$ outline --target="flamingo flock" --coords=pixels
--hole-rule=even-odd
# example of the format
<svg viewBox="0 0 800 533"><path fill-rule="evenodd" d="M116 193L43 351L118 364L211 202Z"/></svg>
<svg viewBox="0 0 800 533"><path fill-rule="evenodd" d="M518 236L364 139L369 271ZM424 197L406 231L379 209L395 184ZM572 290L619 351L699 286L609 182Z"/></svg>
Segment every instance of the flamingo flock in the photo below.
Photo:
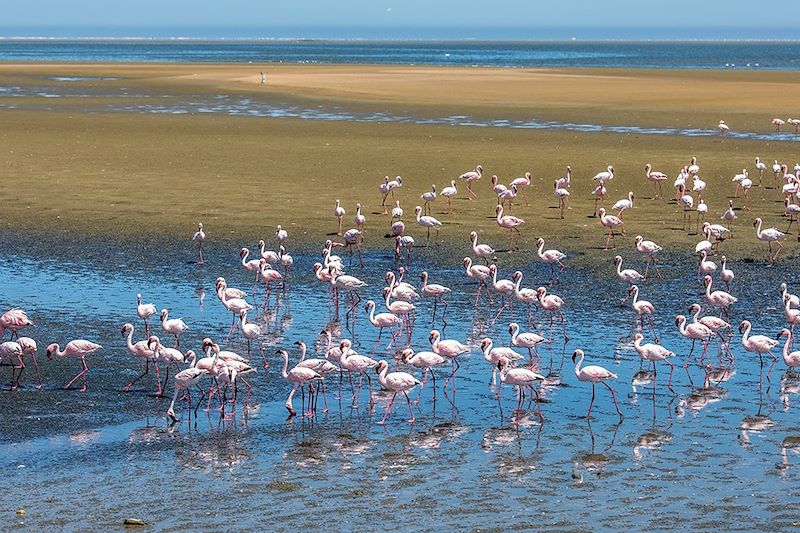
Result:
<svg viewBox="0 0 800 533"><path fill-rule="evenodd" d="M345 379L350 388L349 408L358 409L364 400L362 391L366 380L367 410L371 413L376 402L375 384L391 396L379 424L387 422L398 394L406 400L411 424L425 384L430 376L433 402L439 392L455 405L457 372L466 355L479 349L492 374L487 380L502 410L501 385L517 387L517 422L526 403L536 402L535 414L541 421L546 419L540 402L547 376L538 348L551 343L557 326L565 344L570 341L569 314L570 286L562 297L543 285L523 287L523 272L506 270L494 246L480 242L478 228L470 232L462 265L464 286L450 287L431 281L439 276L429 268L419 272L420 289L402 278L411 270L413 239L402 220L405 212L395 197L403 178L385 179L379 186L383 211L391 194L393 202L389 235L395 242L395 259L403 265L382 275L386 285L377 287L362 279L375 265L364 266L362 247L368 226L362 203L355 204L354 228L346 229L344 204L337 199L333 210L339 242L328 239L312 269L320 291L326 291L333 320L322 330L319 357L306 358L309 344L298 339L296 350L268 340L263 318L271 313L271 304L291 291L290 275L296 261L287 251L289 233L280 225L275 232L276 252L261 240L254 255L248 247L239 248L239 268L253 283L252 291L229 287L224 277L216 277L215 291L222 307L232 316L224 342L205 337L198 351L181 349L181 337L194 329L165 306L161 311L136 293L135 312L144 335L137 340L133 320L121 328L127 351L145 369L121 388L127 393L154 371L153 397L166 398L172 369L172 397L165 416L178 423L179 402L187 401L190 418L204 404L207 412L215 395L223 417L235 417L240 389L245 388L243 412L247 415L251 390L269 374L271 353L278 356L279 377L290 387L284 405L290 417L315 418L320 392L325 413L329 408L326 383L338 374L338 403L343 410ZM734 363L732 344L735 331L731 319L737 304L734 262L718 250L732 236L731 225L737 217L732 199L720 217L727 225L705 221L708 207L702 197L709 180L702 180L696 158L692 158L676 179L675 203L684 210L683 229L696 198L699 202L696 229L706 237L693 248L698 258L696 280L704 290L701 302L687 302L690 315L675 315L675 332L691 343L683 365L691 384L690 365L705 370L704 383L716 378L718 370L710 366L710 345L717 343L724 371ZM670 366L668 389L673 392L673 362L680 349L662 346L658 332L671 320L644 296L656 290L650 271L661 277L656 258L663 248L640 234L630 240L625 231L625 221L644 208L633 190L607 210L601 206L616 170L610 165L592 177L597 219L606 234L604 250L622 244L644 261L643 273L617 252L605 273L623 284L633 320L631 347L642 362L652 363L654 395L657 363ZM777 335L753 334L754 323L744 318L738 325L743 350L758 355L766 382L778 358L779 339L785 337L783 360L788 368L800 367L800 355L792 349L794 327L800 324L800 303L784 283L779 304L787 325ZM0 363L12 367L11 390L20 388L27 361L32 361L41 387L35 340L19 336L19 331L36 326L23 309L13 308L0 316L0 340L10 331L11 339L0 344ZM447 306L455 299L479 309L492 308L493 323L508 313L508 341L483 335L479 340L445 338ZM452 201L458 197L457 181L465 182L469 200L477 200L482 165L453 178L438 192L435 184L419 197L423 203L414 208L417 225L438 243L439 230L450 231L449 224L432 216L432 204L445 197L445 215L452 213ZM508 230L510 250L517 250L526 220L509 213L520 193L528 207L527 189L535 187L531 171L503 186L495 174L492 180L494 219L499 229ZM768 243L767 266L775 265L784 246L781 241L799 215L797 192L800 172L789 175L785 164L776 171L791 187L783 189L785 214L790 218L786 233L764 226L763 217L753 218L754 239ZM588 354L578 347L572 353L575 380L592 384L586 417L591 417L598 383L609 390L616 416L625 416L611 384L619 375L597 364L584 364ZM46 357L79 359L80 371L64 386L69 389L80 379L81 392L88 390L89 362L103 347L99 343L77 338L61 347L57 342L47 346ZM520 251L549 268L548 286L561 285L561 273L568 268L569 255L555 248L546 249L544 237L539 237L533 250ZM577 182L568 166L566 175L554 181L561 217L565 217L571 187ZM652 201L663 199L662 183L668 176L645 164L645 178L652 186ZM418 316L426 309L430 316L426 346L414 345ZM193 237L199 266L209 268L203 248L207 238L202 222ZM754 186L746 170L734 177L748 207L748 191ZM375 343L369 353L359 353L359 336L374 335ZM244 356L223 347L238 337L247 344ZM347 268L334 250L344 247L351 257ZM158 313L164 343L150 321ZM262 378L251 359L255 352L261 359ZM767 166L756 157L756 168L761 179ZM352 274L354 248L361 273ZM264 296L259 306L258 285L264 283ZM293 407L300 392L301 413ZM764 373L764 355L772 360ZM538 312L550 320L537 323ZM473 301L469 284L477 285ZM715 275L727 290L720 290ZM698 343L700 356L693 358ZM721 266L713 259L720 254Z"/></svg>

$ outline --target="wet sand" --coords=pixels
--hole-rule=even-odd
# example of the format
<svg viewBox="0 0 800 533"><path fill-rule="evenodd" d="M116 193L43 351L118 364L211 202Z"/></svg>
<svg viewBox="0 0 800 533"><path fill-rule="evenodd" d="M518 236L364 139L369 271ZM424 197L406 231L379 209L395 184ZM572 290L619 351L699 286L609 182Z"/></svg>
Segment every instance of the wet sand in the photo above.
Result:
<svg viewBox="0 0 800 533"><path fill-rule="evenodd" d="M66 232L118 238L186 238L201 220L212 238L245 243L271 236L277 223L289 228L293 246L306 248L335 230L334 201L343 199L348 228L358 200L367 207L367 247L384 247L387 217L381 217L378 186L384 175L403 176L404 187L398 191L412 236L425 240L410 216L421 194L435 183L441 190L452 178L481 163L486 177L476 185L479 201L465 201L462 182L452 215L442 215L443 203L434 204L434 214L446 223L440 234L443 243L461 245L472 227L500 246L506 237L489 218L494 214L489 176L497 173L503 183L530 170L534 176L530 206L517 205L513 213L526 219L521 246L528 250L540 235L567 249L590 253L604 242L603 230L592 214L591 176L613 163L618 173L609 186L610 204L633 190L640 198L637 208L626 214L628 235L642 233L670 248L689 250L701 238L680 231L681 209L671 203L650 200L650 183L643 178L645 162L670 175L664 194L671 197L673 177L692 155L697 156L708 187L709 220L717 222L733 189L730 178L746 166L752 173L754 156L795 163L795 143L708 138L410 124L329 122L280 118L80 112L91 98L46 98L25 96L13 100L20 104L46 100L46 110L3 109L0 176L4 184L1 226L11 232ZM752 72L483 69L367 66L0 64L0 85L34 85L55 76L111 77L117 80L68 82L73 85L115 84L153 99L188 100L194 95L243 93L262 98L333 104L347 108L418 114L470 113L479 116L532 115L569 121L576 117L597 123L711 128L723 116L733 127L769 131L769 119L792 110L791 84L800 78L799 72ZM751 212L740 211L733 231L747 237L729 242L742 257L762 258L763 250L752 234L752 217L761 215L767 224L785 229L780 190L761 187L751 190ZM569 163L573 168L572 210L560 221L551 185ZM795 236L786 236L786 255L797 252ZM260 68L268 71L268 84L258 84ZM768 172L764 185L779 185Z"/></svg>

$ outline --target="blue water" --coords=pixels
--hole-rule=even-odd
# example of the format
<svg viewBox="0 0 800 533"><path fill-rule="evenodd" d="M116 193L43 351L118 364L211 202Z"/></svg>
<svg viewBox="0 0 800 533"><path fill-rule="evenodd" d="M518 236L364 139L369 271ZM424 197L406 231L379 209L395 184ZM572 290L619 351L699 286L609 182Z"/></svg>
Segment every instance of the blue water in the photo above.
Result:
<svg viewBox="0 0 800 533"><path fill-rule="evenodd" d="M291 39L268 41L109 40L0 40L0 61L206 62L261 63L340 63L520 67L622 67L673 69L749 69L794 70L800 68L800 42L595 42L577 41L553 42L395 41L336 41Z"/></svg>

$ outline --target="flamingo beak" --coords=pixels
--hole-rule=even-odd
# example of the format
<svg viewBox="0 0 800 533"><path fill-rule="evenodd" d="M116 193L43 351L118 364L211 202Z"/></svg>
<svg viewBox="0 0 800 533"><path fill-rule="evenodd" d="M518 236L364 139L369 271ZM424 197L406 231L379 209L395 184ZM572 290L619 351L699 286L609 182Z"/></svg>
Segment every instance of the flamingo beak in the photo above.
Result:
<svg viewBox="0 0 800 533"><path fill-rule="evenodd" d="M48 359L48 360L52 360L52 352L51 350L47 350L46 355Z"/></svg>

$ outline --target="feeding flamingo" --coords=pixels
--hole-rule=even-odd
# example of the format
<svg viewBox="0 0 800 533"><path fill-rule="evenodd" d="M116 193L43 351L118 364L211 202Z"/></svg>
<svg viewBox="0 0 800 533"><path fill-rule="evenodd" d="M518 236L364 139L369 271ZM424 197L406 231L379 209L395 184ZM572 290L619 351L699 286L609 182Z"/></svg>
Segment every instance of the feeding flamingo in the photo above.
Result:
<svg viewBox="0 0 800 533"><path fill-rule="evenodd" d="M101 345L84 339L76 339L68 342L62 351L58 343L52 343L47 348L46 354L49 360L52 360L53 356L60 357L67 357L80 358L83 369L63 387L67 389L79 378L83 377L81 392L85 392L87 388L87 384L88 380L87 376L89 368L86 362L85 358L103 347Z"/></svg>

